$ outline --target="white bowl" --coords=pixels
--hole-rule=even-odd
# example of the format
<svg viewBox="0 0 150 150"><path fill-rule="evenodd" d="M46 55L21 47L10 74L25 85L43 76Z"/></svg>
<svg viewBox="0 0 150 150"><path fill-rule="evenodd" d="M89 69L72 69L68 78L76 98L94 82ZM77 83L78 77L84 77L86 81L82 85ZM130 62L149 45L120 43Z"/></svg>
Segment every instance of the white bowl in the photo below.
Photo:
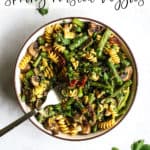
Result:
<svg viewBox="0 0 150 150"><path fill-rule="evenodd" d="M106 133L119 124L120 121L125 117L132 105L135 98L136 91L137 87L137 73L136 64L133 56L131 51L125 42L114 30L109 27L115 34L119 39L123 47L123 48L130 59L134 70L133 78L133 82L131 91L132 91L129 98L128 109L125 115L121 116L119 120L117 121L116 125L109 129L101 131L97 131L96 133L92 133L88 135L81 135L71 136L64 134L60 133L56 135L52 135L52 133L44 128L36 119L34 116L30 118L30 121L37 127L41 130L49 135L55 136L55 137L67 140L85 140L97 137ZM18 101L24 113L26 113L30 111L30 108L22 101L20 96L21 92L21 85L19 75L20 74L19 63L25 54L29 45L37 39L37 37L43 34L45 26L49 25L50 24L60 23L64 20L68 22L70 22L73 17L68 17L70 18L63 18L53 21L50 22L44 25L38 29L33 33L31 35L24 44L21 49L19 56L18 56L16 65L15 70L15 80L14 78L16 94L18 99ZM108 27L108 26L98 21L93 20L93 19L77 17L84 21L93 22L94 22L103 26ZM53 95L54 97L56 96L54 95Z"/></svg>

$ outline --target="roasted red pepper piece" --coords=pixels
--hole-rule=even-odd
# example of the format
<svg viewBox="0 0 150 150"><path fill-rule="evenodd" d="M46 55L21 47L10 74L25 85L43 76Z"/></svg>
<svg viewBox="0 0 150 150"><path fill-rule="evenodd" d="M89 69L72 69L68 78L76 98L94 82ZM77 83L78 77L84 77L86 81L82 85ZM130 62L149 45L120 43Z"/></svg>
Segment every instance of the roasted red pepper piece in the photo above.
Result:
<svg viewBox="0 0 150 150"><path fill-rule="evenodd" d="M76 85L79 81L76 79L74 79L69 82L69 87L75 87Z"/></svg>
<svg viewBox="0 0 150 150"><path fill-rule="evenodd" d="M78 82L77 86L78 85L80 87L84 87L88 78L87 76L83 76L82 80Z"/></svg>

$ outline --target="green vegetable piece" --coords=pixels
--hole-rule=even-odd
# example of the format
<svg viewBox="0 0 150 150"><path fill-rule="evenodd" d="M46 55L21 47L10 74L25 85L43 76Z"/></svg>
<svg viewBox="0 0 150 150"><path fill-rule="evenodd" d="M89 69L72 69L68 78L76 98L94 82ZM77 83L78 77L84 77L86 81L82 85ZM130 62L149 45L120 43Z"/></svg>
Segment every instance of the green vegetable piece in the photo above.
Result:
<svg viewBox="0 0 150 150"><path fill-rule="evenodd" d="M74 107L80 110L84 108L84 105L81 103L83 102L77 101L74 103Z"/></svg>
<svg viewBox="0 0 150 150"><path fill-rule="evenodd" d="M82 28L84 27L84 22L78 19L79 18L74 18L72 21L72 23L77 25Z"/></svg>
<svg viewBox="0 0 150 150"><path fill-rule="evenodd" d="M74 101L74 100L75 99L71 98L66 102L66 106L70 106Z"/></svg>
<svg viewBox="0 0 150 150"><path fill-rule="evenodd" d="M59 112L63 111L60 109L62 109L60 104L56 104L58 105L53 105L53 109L58 112Z"/></svg>
<svg viewBox="0 0 150 150"><path fill-rule="evenodd" d="M98 129L98 125L96 123L92 128L92 132L95 133Z"/></svg>
<svg viewBox="0 0 150 150"><path fill-rule="evenodd" d="M94 87L102 88L107 89L111 89L111 86L110 85L106 85L96 82L92 81L94 82L90 82L90 85Z"/></svg>
<svg viewBox="0 0 150 150"><path fill-rule="evenodd" d="M29 78L34 75L34 72L31 70L29 70L26 74L26 78Z"/></svg>
<svg viewBox="0 0 150 150"><path fill-rule="evenodd" d="M38 9L37 9L39 13L43 16L47 14L48 14L48 8L40 8Z"/></svg>
<svg viewBox="0 0 150 150"><path fill-rule="evenodd" d="M132 83L132 82L133 81L129 80L127 81L117 90L111 95L111 97L115 97L125 88L129 87Z"/></svg>
<svg viewBox="0 0 150 150"><path fill-rule="evenodd" d="M71 106L70 109L68 109L63 112L64 116L71 117L72 117Z"/></svg>
<svg viewBox="0 0 150 150"><path fill-rule="evenodd" d="M112 62L109 61L108 64L110 68L114 74L117 82L120 86L121 84L122 86L123 82L117 71L116 67L115 66Z"/></svg>
<svg viewBox="0 0 150 150"><path fill-rule="evenodd" d="M36 67L37 67L40 62L42 58L42 56L40 54L34 63L33 66Z"/></svg>
<svg viewBox="0 0 150 150"><path fill-rule="evenodd" d="M107 73L105 71L104 76L104 80L107 84L108 82L109 77Z"/></svg>
<svg viewBox="0 0 150 150"><path fill-rule="evenodd" d="M148 144L144 144L144 140L139 140L135 142L131 145L131 150L150 150L150 145ZM112 147L112 150L120 150L116 147Z"/></svg>
<svg viewBox="0 0 150 150"><path fill-rule="evenodd" d="M107 42L111 34L112 33L110 29L107 28L102 37L99 43L98 42L97 53L98 57L101 57L102 55L103 50L105 46L105 45Z"/></svg>
<svg viewBox="0 0 150 150"><path fill-rule="evenodd" d="M70 43L70 39L62 38L62 44L65 45L69 45Z"/></svg>
<svg viewBox="0 0 150 150"><path fill-rule="evenodd" d="M127 67L128 66L131 64L129 60L124 59L120 61L122 62L121 63L125 66Z"/></svg>
<svg viewBox="0 0 150 150"><path fill-rule="evenodd" d="M37 121L41 123L45 120L44 116L39 113L36 115L36 117Z"/></svg>
<svg viewBox="0 0 150 150"><path fill-rule="evenodd" d="M39 45L44 45L45 43L45 39L43 37L39 37L37 40Z"/></svg>
<svg viewBox="0 0 150 150"><path fill-rule="evenodd" d="M150 145L146 144L144 144L141 148L140 150L150 150Z"/></svg>
<svg viewBox="0 0 150 150"><path fill-rule="evenodd" d="M73 43L69 46L70 50L72 50L72 51L77 48L81 46L88 38L89 37L85 34L82 35L82 36L75 39Z"/></svg>
<svg viewBox="0 0 150 150"><path fill-rule="evenodd" d="M66 60L69 61L70 59L69 51L67 50L66 49L63 53Z"/></svg>
<svg viewBox="0 0 150 150"><path fill-rule="evenodd" d="M126 106L126 103L128 99L130 92L129 87L126 94L127 95L125 95L123 100L120 102L119 101L118 107L118 111L119 111L124 107Z"/></svg>
<svg viewBox="0 0 150 150"><path fill-rule="evenodd" d="M55 42L59 42L58 43L62 41L63 37L62 33L58 32L59 33L53 33L53 38L57 41Z"/></svg>
<svg viewBox="0 0 150 150"><path fill-rule="evenodd" d="M79 98L83 97L83 88L80 87L78 91L78 97L81 97Z"/></svg>
<svg viewBox="0 0 150 150"><path fill-rule="evenodd" d="M141 149L144 144L144 140L140 140L136 142L134 142L131 146L131 150L141 150Z"/></svg>
<svg viewBox="0 0 150 150"><path fill-rule="evenodd" d="M41 55L43 57L47 57L47 53L45 52L41 52L40 56Z"/></svg>
<svg viewBox="0 0 150 150"><path fill-rule="evenodd" d="M76 26L75 29L75 31L80 33L81 31L82 33L82 28L78 26Z"/></svg>
<svg viewBox="0 0 150 150"><path fill-rule="evenodd" d="M93 44L93 39L92 38L88 38L85 42L81 48L81 50L84 50L89 47Z"/></svg>
<svg viewBox="0 0 150 150"><path fill-rule="evenodd" d="M98 32L94 32L93 35L93 39L96 39L96 37L98 34Z"/></svg>
<svg viewBox="0 0 150 150"><path fill-rule="evenodd" d="M88 97L89 103L92 104L96 98L95 97L93 93L90 93Z"/></svg>
<svg viewBox="0 0 150 150"><path fill-rule="evenodd" d="M112 150L120 150L116 147L112 147Z"/></svg>
<svg viewBox="0 0 150 150"><path fill-rule="evenodd" d="M54 110L52 105L48 106L45 107L47 108L44 108L45 113L46 117L51 117L55 115L56 113Z"/></svg>

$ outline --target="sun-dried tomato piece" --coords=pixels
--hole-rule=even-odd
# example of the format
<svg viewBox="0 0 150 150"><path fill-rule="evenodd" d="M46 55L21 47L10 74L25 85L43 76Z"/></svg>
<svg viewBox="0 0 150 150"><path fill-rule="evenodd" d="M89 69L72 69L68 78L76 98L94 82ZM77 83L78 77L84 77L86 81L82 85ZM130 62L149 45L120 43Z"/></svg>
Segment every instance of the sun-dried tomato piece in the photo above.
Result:
<svg viewBox="0 0 150 150"><path fill-rule="evenodd" d="M88 78L87 76L83 76L83 79L82 77L81 81L78 82L78 86L80 87L84 87Z"/></svg>
<svg viewBox="0 0 150 150"><path fill-rule="evenodd" d="M69 82L69 87L75 87L78 82L78 80L76 79L74 79Z"/></svg>

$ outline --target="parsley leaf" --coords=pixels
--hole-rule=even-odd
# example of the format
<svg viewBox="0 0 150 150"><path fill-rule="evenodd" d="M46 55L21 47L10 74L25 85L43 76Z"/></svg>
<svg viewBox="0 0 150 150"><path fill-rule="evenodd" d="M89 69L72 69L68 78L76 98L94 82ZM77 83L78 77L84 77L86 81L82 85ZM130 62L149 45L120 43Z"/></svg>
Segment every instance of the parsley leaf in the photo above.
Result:
<svg viewBox="0 0 150 150"><path fill-rule="evenodd" d="M148 144L144 144L144 140L139 140L135 142L131 145L131 150L150 150L150 145ZM120 150L118 148L114 147L112 147L112 150Z"/></svg>
<svg viewBox="0 0 150 150"><path fill-rule="evenodd" d="M150 150L150 145L146 144L144 144L141 148L140 150Z"/></svg>
<svg viewBox="0 0 150 150"><path fill-rule="evenodd" d="M112 150L120 150L116 147L112 147Z"/></svg>
<svg viewBox="0 0 150 150"><path fill-rule="evenodd" d="M144 140L140 140L136 142L134 142L131 146L131 150L141 150L141 148L144 144Z"/></svg>
<svg viewBox="0 0 150 150"><path fill-rule="evenodd" d="M39 13L43 16L47 14L48 12L48 8L39 8L37 9Z"/></svg>

